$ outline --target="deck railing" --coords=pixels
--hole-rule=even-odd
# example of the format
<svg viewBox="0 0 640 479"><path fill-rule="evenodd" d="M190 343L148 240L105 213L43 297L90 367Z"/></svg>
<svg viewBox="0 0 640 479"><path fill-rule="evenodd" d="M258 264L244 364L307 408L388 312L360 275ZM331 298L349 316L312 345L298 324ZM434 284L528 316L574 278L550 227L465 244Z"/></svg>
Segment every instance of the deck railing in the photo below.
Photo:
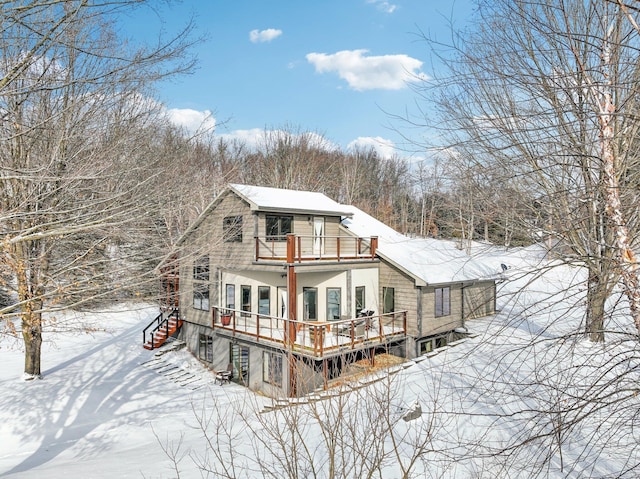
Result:
<svg viewBox="0 0 640 479"><path fill-rule="evenodd" d="M358 260L371 260L375 258L377 249L378 237L365 238L348 236L308 236L291 234L286 236L255 237L255 255L256 261L265 260L281 261L289 263L320 260L331 261Z"/></svg>
<svg viewBox="0 0 640 479"><path fill-rule="evenodd" d="M293 351L307 356L322 357L344 351L374 346L401 339L405 336L407 319L406 310L397 312L331 321L298 321L232 309L213 307L212 312L212 328L223 330L230 335L252 340L256 342L273 342Z"/></svg>

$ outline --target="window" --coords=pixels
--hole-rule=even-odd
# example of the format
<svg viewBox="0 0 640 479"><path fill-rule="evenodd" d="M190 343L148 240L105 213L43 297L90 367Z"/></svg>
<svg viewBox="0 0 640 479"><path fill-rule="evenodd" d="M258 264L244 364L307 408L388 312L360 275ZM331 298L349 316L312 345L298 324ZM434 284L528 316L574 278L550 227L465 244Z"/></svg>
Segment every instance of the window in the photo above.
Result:
<svg viewBox="0 0 640 479"><path fill-rule="evenodd" d="M283 361L280 353L269 352L265 351L263 354L263 381L280 387L282 383Z"/></svg>
<svg viewBox="0 0 640 479"><path fill-rule="evenodd" d="M230 343L230 362L233 368L233 377L237 379L244 384L248 384L249 378L249 348L238 344Z"/></svg>
<svg viewBox="0 0 640 479"><path fill-rule="evenodd" d="M317 288L303 288L303 306L304 320L308 320L315 321L318 319L317 312Z"/></svg>
<svg viewBox="0 0 640 479"><path fill-rule="evenodd" d="M365 287L363 286L359 286L355 288L355 295L356 317L358 316L361 311L365 308Z"/></svg>
<svg viewBox="0 0 640 479"><path fill-rule="evenodd" d="M235 285L233 284L226 284L226 308L228 309L232 309L232 310L236 308L235 304Z"/></svg>
<svg viewBox="0 0 640 479"><path fill-rule="evenodd" d="M341 309L341 288L327 288L327 320L336 320L340 319Z"/></svg>
<svg viewBox="0 0 640 479"><path fill-rule="evenodd" d="M450 290L449 286L444 288L435 288L435 317L439 317L446 316L450 315Z"/></svg>
<svg viewBox="0 0 640 479"><path fill-rule="evenodd" d="M242 234L243 216L231 216L223 218L223 237L225 242L242 242Z"/></svg>
<svg viewBox="0 0 640 479"><path fill-rule="evenodd" d="M324 254L325 232L325 217L313 217L313 255L320 255Z"/></svg>
<svg viewBox="0 0 640 479"><path fill-rule="evenodd" d="M448 343L448 336L446 335L437 336L431 337L421 342L420 343L420 354L424 354L429 353L439 348L445 347Z"/></svg>
<svg viewBox="0 0 640 479"><path fill-rule="evenodd" d="M210 268L209 263L209 256L202 256L195 259L193 269L193 280L209 281L209 272Z"/></svg>
<svg viewBox="0 0 640 479"><path fill-rule="evenodd" d="M274 241L285 241L288 234L292 233L293 216L266 215L266 239Z"/></svg>
<svg viewBox="0 0 640 479"><path fill-rule="evenodd" d="M383 287L383 313L390 313L395 311L395 293L394 288L390 287Z"/></svg>
<svg viewBox="0 0 640 479"><path fill-rule="evenodd" d="M420 354L424 354L429 353L433 351L433 342L432 340L428 340L426 341L422 341L420 344Z"/></svg>
<svg viewBox="0 0 640 479"><path fill-rule="evenodd" d="M277 314L279 318L288 318L288 293L286 287L277 287Z"/></svg>
<svg viewBox="0 0 640 479"><path fill-rule="evenodd" d="M251 311L251 286L243 285L241 287L241 308L243 316L248 316Z"/></svg>
<svg viewBox="0 0 640 479"><path fill-rule="evenodd" d="M199 359L209 362L213 362L213 339L211 336L200 334L199 337L199 344L198 355Z"/></svg>
<svg viewBox="0 0 640 479"><path fill-rule="evenodd" d="M258 314L263 315L270 315L270 286L258 286Z"/></svg>
<svg viewBox="0 0 640 479"><path fill-rule="evenodd" d="M205 283L195 283L193 291L193 308L200 310L209 310L209 285Z"/></svg>

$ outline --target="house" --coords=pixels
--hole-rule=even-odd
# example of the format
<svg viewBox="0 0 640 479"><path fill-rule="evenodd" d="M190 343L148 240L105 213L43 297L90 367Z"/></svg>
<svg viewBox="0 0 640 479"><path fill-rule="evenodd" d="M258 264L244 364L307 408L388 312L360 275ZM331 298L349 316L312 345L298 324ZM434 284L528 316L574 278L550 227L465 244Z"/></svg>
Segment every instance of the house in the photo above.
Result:
<svg viewBox="0 0 640 479"><path fill-rule="evenodd" d="M221 193L179 240L175 253L160 267L165 296L160 314L145 332L146 347L152 349L177 330L189 349L215 371L230 371L233 379L272 397L301 395L325 386L358 359L370 358L381 351L412 358L464 335L466 319L493 314L495 307L495 283L490 272L444 241L407 238L353 206L342 205L320 193L233 184Z"/></svg>

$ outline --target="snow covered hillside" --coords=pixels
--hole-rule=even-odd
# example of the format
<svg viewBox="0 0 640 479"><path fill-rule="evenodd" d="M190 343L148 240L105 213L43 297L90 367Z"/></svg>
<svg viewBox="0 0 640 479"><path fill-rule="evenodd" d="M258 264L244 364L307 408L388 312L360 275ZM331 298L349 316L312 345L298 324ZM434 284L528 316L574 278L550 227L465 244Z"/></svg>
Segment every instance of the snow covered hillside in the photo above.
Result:
<svg viewBox="0 0 640 479"><path fill-rule="evenodd" d="M585 296L578 285L582 270L546 262L540 250L532 248L506 252L490 249L478 252L483 260L507 264L509 280L499 285L498 300L501 312L494 317L467 323L473 337L397 368L373 381L363 378L340 390L292 406L271 408L275 403L234 384L215 385L212 376L189 354L178 350L159 357L141 347L141 329L157 313L154 307L125 305L106 313L89 315L99 328L92 334L49 333L43 352L43 380L23 382L20 343L4 338L0 344L0 478L65 478L274 477L292 477L294 472L310 477L358 477L380 470L384 478L407 477L495 478L500 477L637 477L640 460L638 424L640 409L637 341L632 337L633 325L622 314L609 320L606 346L594 346L580 335ZM401 417L417 403L423 412L417 420L403 421Z"/></svg>

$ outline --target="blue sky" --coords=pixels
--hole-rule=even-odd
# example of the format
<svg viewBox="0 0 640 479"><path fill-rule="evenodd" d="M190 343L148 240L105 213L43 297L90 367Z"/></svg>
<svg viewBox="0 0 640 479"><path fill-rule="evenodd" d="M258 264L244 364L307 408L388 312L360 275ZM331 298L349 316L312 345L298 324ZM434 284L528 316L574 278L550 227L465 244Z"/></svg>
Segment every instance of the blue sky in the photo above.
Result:
<svg viewBox="0 0 640 479"><path fill-rule="evenodd" d="M347 149L355 144L375 146L385 155L402 150L404 141L395 128L408 135L419 134L388 115L403 115L407 109L413 110L416 95L407 85L418 77L427 79L432 73L428 46L417 36L420 30L445 38L449 32L448 21L452 17L458 26L464 26L472 14L471 0L398 0L394 2L375 0L184 0L178 5L161 8L158 16L148 10L140 11L139 17L132 20L134 34L142 36L161 27L169 33L180 27L193 15L199 33L207 38L196 50L200 65L194 74L159 86L160 99L166 104L176 122L191 126L209 112L215 121L217 134L245 139L251 143L263 130L282 129L317 132L339 147Z"/></svg>

